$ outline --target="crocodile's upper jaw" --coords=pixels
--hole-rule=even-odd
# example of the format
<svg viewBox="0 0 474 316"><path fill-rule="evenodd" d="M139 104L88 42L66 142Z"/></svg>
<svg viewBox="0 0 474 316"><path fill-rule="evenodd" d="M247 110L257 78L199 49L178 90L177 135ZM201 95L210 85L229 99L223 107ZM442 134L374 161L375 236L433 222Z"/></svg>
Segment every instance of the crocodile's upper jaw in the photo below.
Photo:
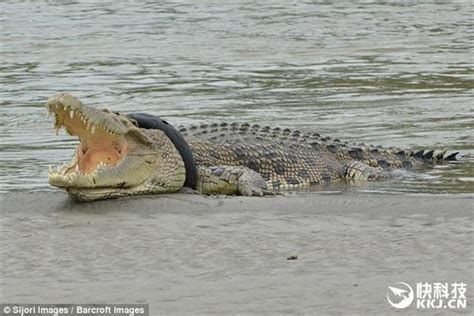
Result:
<svg viewBox="0 0 474 316"><path fill-rule="evenodd" d="M49 112L55 115L55 128L57 132L63 127L70 135L79 136L80 143L77 147L73 158L69 163L59 167L55 171L50 166L49 175L49 183L54 186L66 189L73 198L81 200L90 200L141 193L148 190L147 183L160 175L156 175L157 165L163 164L160 152L152 148L152 141L145 132L138 128L125 116L106 110L101 110L82 105L75 97L65 93L61 93L49 99L46 106ZM153 187L154 191L166 190L167 188Z"/></svg>

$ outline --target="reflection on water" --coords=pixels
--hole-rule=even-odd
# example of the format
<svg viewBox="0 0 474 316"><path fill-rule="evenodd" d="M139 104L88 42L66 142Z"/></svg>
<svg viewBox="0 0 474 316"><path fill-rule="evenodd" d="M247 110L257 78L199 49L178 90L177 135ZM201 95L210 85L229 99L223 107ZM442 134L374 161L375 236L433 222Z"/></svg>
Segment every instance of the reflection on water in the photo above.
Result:
<svg viewBox="0 0 474 316"><path fill-rule="evenodd" d="M59 91L70 91L88 104L109 107L119 111L141 111L157 114L177 124L201 121L247 121L308 129L350 141L407 147L459 150L468 155L465 162L438 166L430 170L408 174L405 180L363 185L354 189L411 192L474 192L473 144L474 134L472 35L474 8L468 1L431 4L418 1L328 4L324 2L283 2L279 4L259 4L241 1L227 5L162 3L79 3L62 1L54 3L3 3L1 37L2 45L0 127L1 190L49 190L46 180L47 166L68 160L76 142L64 136L56 137L44 109L45 99Z"/></svg>

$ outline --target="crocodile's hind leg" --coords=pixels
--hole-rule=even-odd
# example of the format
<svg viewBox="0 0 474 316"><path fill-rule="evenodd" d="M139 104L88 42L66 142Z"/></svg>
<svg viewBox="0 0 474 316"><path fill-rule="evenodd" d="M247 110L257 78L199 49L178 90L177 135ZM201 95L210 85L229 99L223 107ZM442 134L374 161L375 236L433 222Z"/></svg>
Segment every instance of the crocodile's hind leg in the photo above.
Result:
<svg viewBox="0 0 474 316"><path fill-rule="evenodd" d="M213 167L198 167L197 190L204 194L223 194L228 195L237 194L247 196L255 196L274 195L275 193L269 190L263 177L255 171L243 166L215 166Z"/></svg>
<svg viewBox="0 0 474 316"><path fill-rule="evenodd" d="M368 165L362 162L358 161L350 161L344 165L343 170L343 178L347 180L379 180L386 179L392 177L390 173L385 171L381 168L375 168Z"/></svg>

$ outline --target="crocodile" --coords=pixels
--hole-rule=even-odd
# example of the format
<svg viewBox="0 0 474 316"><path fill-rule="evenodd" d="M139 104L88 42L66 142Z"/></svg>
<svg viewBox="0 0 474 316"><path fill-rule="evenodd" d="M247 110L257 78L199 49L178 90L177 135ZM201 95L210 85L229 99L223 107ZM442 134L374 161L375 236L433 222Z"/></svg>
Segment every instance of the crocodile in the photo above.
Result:
<svg viewBox="0 0 474 316"><path fill-rule="evenodd" d="M157 117L147 114L124 114L105 109L99 109L85 105L69 93L60 93L48 99L46 106L49 113L54 114L56 134L63 127L68 134L78 137L80 141L70 162L54 169L50 165L48 181L50 185L64 189L73 200L88 201L134 195L168 193L190 190L208 195L220 194L225 195L260 196L278 194L285 190L300 189L335 181L354 181L381 180L393 177L394 172L399 169L416 169L444 161L455 160L458 153L430 150L408 150L361 144L357 146L340 140L287 128L282 128L243 123L214 123L175 127Z"/></svg>

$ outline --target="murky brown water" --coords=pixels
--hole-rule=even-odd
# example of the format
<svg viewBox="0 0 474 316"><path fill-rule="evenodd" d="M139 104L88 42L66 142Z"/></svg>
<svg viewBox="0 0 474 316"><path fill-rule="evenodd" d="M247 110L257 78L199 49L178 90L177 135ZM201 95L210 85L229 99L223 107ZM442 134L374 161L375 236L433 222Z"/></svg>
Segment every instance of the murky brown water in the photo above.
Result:
<svg viewBox="0 0 474 316"><path fill-rule="evenodd" d="M47 183L47 166L69 160L75 141L65 136L56 137L44 109L45 99L59 91L70 91L88 104L107 106L119 111L142 111L159 115L176 124L204 121L248 121L307 129L350 141L407 147L459 150L468 155L465 162L438 166L432 170L409 174L405 180L363 185L359 187L331 187L326 190L397 191L443 193L474 192L474 143L473 19L474 7L469 1L430 3L403 1L398 4L381 2L328 4L324 2L308 3L296 1L277 4L259 4L239 1L231 5L115 2L109 3L78 3L61 1L56 3L2 3L1 40L2 45L0 127L0 171L2 191L50 190Z"/></svg>

